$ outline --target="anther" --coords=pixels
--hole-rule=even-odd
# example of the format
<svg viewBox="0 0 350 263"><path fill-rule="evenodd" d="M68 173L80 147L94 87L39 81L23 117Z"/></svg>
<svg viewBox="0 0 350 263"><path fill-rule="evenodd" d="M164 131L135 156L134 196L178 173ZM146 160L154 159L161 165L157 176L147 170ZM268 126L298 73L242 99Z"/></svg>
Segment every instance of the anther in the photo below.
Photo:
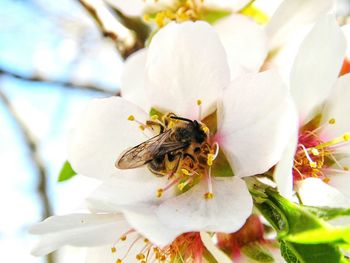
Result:
<svg viewBox="0 0 350 263"><path fill-rule="evenodd" d="M214 155L212 154L208 154L207 157L207 162L208 166L212 166L214 158Z"/></svg>
<svg viewBox="0 0 350 263"><path fill-rule="evenodd" d="M197 105L200 106L202 104L202 100L198 99L197 101Z"/></svg>
<svg viewBox="0 0 350 263"><path fill-rule="evenodd" d="M159 198L163 195L164 191L164 189L160 188L158 189L157 190L157 197Z"/></svg>
<svg viewBox="0 0 350 263"><path fill-rule="evenodd" d="M342 135L344 136L343 137L344 141L349 141L350 139L350 133L346 133Z"/></svg>
<svg viewBox="0 0 350 263"><path fill-rule="evenodd" d="M118 258L116 261L116 263L122 263L122 260Z"/></svg>
<svg viewBox="0 0 350 263"><path fill-rule="evenodd" d="M145 243L149 243L149 241L146 237L144 240Z"/></svg>
<svg viewBox="0 0 350 263"><path fill-rule="evenodd" d="M190 175L189 171L186 169L182 168L181 171L184 175Z"/></svg>
<svg viewBox="0 0 350 263"><path fill-rule="evenodd" d="M127 236L126 235L122 235L120 238L121 241L125 241L127 238Z"/></svg>
<svg viewBox="0 0 350 263"><path fill-rule="evenodd" d="M212 192L208 192L204 194L204 198L208 200L211 199L215 198L214 197L214 194Z"/></svg>
<svg viewBox="0 0 350 263"><path fill-rule="evenodd" d="M140 253L136 255L136 259L139 260L143 260L145 258L144 254Z"/></svg>
<svg viewBox="0 0 350 263"><path fill-rule="evenodd" d="M320 155L319 154L319 152L316 148L312 148L311 151L312 154L316 156Z"/></svg>
<svg viewBox="0 0 350 263"><path fill-rule="evenodd" d="M155 121L159 119L159 116L155 114L156 115L152 115L151 118L154 122Z"/></svg>
<svg viewBox="0 0 350 263"><path fill-rule="evenodd" d="M337 121L333 118L331 118L328 122L329 124L334 125L336 122Z"/></svg>
<svg viewBox="0 0 350 263"><path fill-rule="evenodd" d="M116 253L117 249L116 251L116 247L112 247L111 250L112 253Z"/></svg>
<svg viewBox="0 0 350 263"><path fill-rule="evenodd" d="M128 118L129 121L134 121L135 119L136 118L132 115L131 114Z"/></svg>
<svg viewBox="0 0 350 263"><path fill-rule="evenodd" d="M139 129L142 131L146 130L144 129L146 128L142 125L139 125Z"/></svg>

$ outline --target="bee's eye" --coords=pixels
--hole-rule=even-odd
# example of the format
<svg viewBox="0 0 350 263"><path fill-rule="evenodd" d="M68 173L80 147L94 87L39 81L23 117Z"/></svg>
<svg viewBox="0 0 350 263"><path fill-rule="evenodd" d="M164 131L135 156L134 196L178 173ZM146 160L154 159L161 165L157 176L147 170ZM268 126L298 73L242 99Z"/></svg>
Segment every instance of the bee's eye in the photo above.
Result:
<svg viewBox="0 0 350 263"><path fill-rule="evenodd" d="M194 153L199 154L201 151L200 147L196 147L194 150Z"/></svg>

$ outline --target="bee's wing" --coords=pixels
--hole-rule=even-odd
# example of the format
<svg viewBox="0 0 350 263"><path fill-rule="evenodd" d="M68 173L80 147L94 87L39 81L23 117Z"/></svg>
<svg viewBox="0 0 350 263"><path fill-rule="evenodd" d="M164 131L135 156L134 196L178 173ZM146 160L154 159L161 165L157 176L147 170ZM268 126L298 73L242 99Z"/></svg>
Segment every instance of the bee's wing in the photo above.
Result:
<svg viewBox="0 0 350 263"><path fill-rule="evenodd" d="M170 129L130 149L126 150L116 162L115 166L120 169L126 169L135 168L141 166L155 158L157 156L161 156L169 152L185 147L184 143L180 142L172 142L174 141L166 142L166 141L170 136L172 132Z"/></svg>

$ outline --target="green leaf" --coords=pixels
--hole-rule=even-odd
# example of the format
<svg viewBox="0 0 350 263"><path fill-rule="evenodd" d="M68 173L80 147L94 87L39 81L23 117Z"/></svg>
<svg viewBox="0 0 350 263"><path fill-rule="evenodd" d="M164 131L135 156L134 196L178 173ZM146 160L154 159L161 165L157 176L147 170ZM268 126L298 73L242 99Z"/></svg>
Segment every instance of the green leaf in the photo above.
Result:
<svg viewBox="0 0 350 263"><path fill-rule="evenodd" d="M70 179L76 175L76 173L72 168L69 162L67 161L66 161L61 169L61 170L58 177L58 182L62 182Z"/></svg>
<svg viewBox="0 0 350 263"><path fill-rule="evenodd" d="M274 259L270 252L261 245L258 243L251 243L247 245L246 245L241 248L241 251L244 255L253 260L260 263L273 263L274 261Z"/></svg>
<svg viewBox="0 0 350 263"><path fill-rule="evenodd" d="M327 244L300 244L284 241L280 241L281 249L281 253L285 260L289 263L331 263L342 262L342 255L339 249L335 245Z"/></svg>
<svg viewBox="0 0 350 263"><path fill-rule="evenodd" d="M321 218L325 220L329 220L333 219L337 217L344 216L350 216L350 208L341 208L323 207L303 206L304 208L315 215L319 218Z"/></svg>
<svg viewBox="0 0 350 263"><path fill-rule="evenodd" d="M350 241L350 228L348 227L328 227L326 228L320 228L302 232L301 233L293 234L287 236L286 239L287 240L298 243L346 243Z"/></svg>

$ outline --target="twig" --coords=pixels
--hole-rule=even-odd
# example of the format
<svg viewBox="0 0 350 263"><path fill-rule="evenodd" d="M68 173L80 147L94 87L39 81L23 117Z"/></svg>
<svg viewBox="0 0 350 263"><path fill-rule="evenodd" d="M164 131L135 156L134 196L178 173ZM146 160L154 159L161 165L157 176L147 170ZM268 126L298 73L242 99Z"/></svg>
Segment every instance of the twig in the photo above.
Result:
<svg viewBox="0 0 350 263"><path fill-rule="evenodd" d="M92 17L102 33L106 37L112 39L115 43L117 49L121 56L125 59L137 50L143 47L143 43L137 39L136 33L126 27L121 23L118 20L111 12L105 4L100 0L78 0L79 2L86 10Z"/></svg>
<svg viewBox="0 0 350 263"><path fill-rule="evenodd" d="M97 92L104 93L108 95L116 95L118 96L120 94L114 94L116 93L108 90L109 89L99 87L92 84L81 84L70 81L59 80L55 80L47 79L43 77L38 75L26 76L22 74L16 73L9 70L0 68L0 75L4 75L21 80L25 81L34 82L46 83L49 84L56 85L71 89L79 89L92 91Z"/></svg>
<svg viewBox="0 0 350 263"><path fill-rule="evenodd" d="M37 184L37 191L39 195L42 206L42 213L41 217L44 219L52 215L52 209L48 195L47 186L47 173L45 167L41 158L38 151L38 146L29 129L17 113L7 96L0 90L0 99L4 105L7 109L10 115L18 127L22 135L29 150L30 154L30 158L35 166L37 174L38 179ZM47 256L47 263L54 263L54 256L55 255L51 254Z"/></svg>

